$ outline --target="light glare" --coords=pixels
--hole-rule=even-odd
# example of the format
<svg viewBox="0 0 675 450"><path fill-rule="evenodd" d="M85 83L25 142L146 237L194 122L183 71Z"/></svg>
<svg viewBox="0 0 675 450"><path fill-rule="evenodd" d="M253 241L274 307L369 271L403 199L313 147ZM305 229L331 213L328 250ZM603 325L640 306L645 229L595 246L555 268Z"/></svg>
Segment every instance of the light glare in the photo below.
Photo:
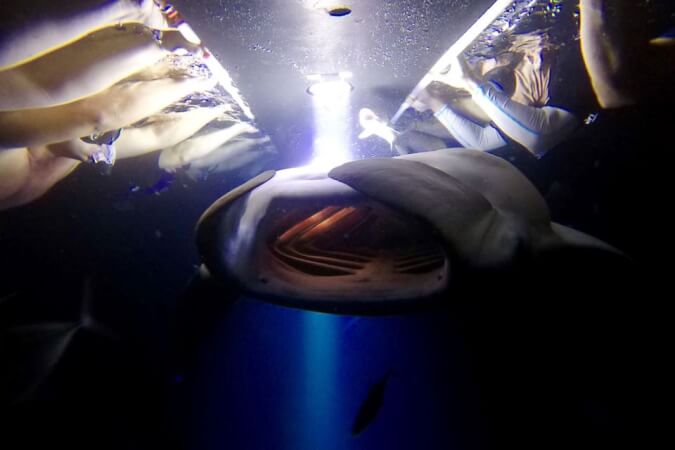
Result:
<svg viewBox="0 0 675 450"><path fill-rule="evenodd" d="M351 77L351 73L343 72L332 76L318 76L319 80L314 83L308 88L308 92L313 96L315 124L315 134L312 159L309 166L315 169L328 171L330 169L353 159L350 149L349 102L350 93L353 87L345 78Z"/></svg>

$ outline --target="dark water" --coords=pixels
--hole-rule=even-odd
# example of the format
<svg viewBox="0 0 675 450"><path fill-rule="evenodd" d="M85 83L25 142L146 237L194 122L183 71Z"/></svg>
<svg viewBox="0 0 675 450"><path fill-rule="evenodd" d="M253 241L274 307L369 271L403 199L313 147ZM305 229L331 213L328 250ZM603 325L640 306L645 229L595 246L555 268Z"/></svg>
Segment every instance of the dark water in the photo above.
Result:
<svg viewBox="0 0 675 450"><path fill-rule="evenodd" d="M170 179L157 167L157 154L118 162L108 177L86 164L32 204L0 213L0 313L2 368L0 399L3 448L31 448L46 444L80 448L141 449L328 449L497 448L517 444L525 448L618 447L627 442L648 444L661 435L663 417L652 410L651 400L665 397L662 387L662 304L669 297L653 293L660 279L642 275L666 272L669 266L653 263L670 252L668 138L673 116L667 103L612 113L605 112L539 161L515 145L495 152L523 171L547 199L554 220L598 237L633 255L643 269L611 273L574 260L526 288L507 282L503 290L467 289L438 309L385 317L339 316L274 306L220 287L190 285L200 263L192 233L197 218L215 199L252 176L246 171L217 174L196 180L180 172ZM552 83L552 103L571 109L582 118L598 111L579 54L575 2L538 2L534 11L513 10L521 26L546 30L559 48ZM272 136L281 156L269 164L279 169L307 159L312 136L307 121L288 125L289 116L311 116L309 106L299 104L292 114L277 114L273 96L262 100L250 87L256 84L255 72L238 83L255 111L260 104L260 127ZM470 7L472 2L401 2L407 15L398 17L395 2L377 2L376 16L365 18L383 27L391 21L398 26L387 32L403 38L417 14L429 14L443 9L467 26L484 8ZM352 437L353 422L372 388L387 375L382 405L362 433ZM363 102L384 92L379 104L393 112L405 94L397 79L384 79L378 89L369 90ZM295 40L279 40L289 45L270 44L286 69L315 49L294 49ZM387 59L407 54L419 41L397 41L377 55L372 65L387 69ZM241 2L213 1L207 6L238 17L257 13ZM275 67L271 56L258 47L233 65L232 74L246 74L247 57ZM277 1L268 9L256 3L269 32L286 11ZM387 146L353 140L361 156L387 156ZM427 49L422 69L405 75L412 86L439 54ZM217 29L213 13L202 20L207 34ZM183 6L194 16L204 2ZM626 292L635 296L626 305L618 299ZM27 326L53 324L24 334ZM359 20L357 7L345 20ZM94 317L96 327L82 317ZM230 29L224 33L252 33Z"/></svg>

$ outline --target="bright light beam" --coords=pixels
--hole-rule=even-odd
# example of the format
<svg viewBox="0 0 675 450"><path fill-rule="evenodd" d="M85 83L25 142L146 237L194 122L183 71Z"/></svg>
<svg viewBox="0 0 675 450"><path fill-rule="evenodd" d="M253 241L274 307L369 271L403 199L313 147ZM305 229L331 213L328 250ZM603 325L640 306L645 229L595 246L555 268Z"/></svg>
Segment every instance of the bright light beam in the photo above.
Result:
<svg viewBox="0 0 675 450"><path fill-rule="evenodd" d="M350 149L350 102L349 97L353 86L345 79L349 76L342 72L336 76L325 78L313 76L307 78L311 80L317 80L308 89L308 93L312 95L314 106L315 134L313 146L313 156L309 166L320 170L327 170L353 159Z"/></svg>

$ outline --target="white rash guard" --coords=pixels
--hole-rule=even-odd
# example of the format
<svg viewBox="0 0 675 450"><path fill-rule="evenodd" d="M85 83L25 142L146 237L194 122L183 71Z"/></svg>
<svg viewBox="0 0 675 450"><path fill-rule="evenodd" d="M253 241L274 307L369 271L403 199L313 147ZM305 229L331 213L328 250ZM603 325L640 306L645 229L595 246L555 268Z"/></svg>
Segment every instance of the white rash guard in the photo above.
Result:
<svg viewBox="0 0 675 450"><path fill-rule="evenodd" d="M497 129L510 138L522 145L538 158L542 156L572 132L577 126L578 122L573 114L560 108L547 106L539 107L528 106L512 100L494 83L486 83L479 86L472 94L473 100L485 111L494 125L483 126L463 117L446 107L436 112L435 116L464 147L488 151L504 146L506 142Z"/></svg>

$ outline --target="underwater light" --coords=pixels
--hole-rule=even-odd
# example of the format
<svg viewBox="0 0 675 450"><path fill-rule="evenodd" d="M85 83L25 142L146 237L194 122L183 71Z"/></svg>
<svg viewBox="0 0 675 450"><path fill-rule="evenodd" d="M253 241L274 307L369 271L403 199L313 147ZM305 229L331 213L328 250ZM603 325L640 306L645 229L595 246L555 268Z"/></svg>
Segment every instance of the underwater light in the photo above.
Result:
<svg viewBox="0 0 675 450"><path fill-rule="evenodd" d="M311 96L328 97L348 95L353 90L353 86L349 82L342 80L335 80L333 81L327 81L315 83L310 86L307 91Z"/></svg>
<svg viewBox="0 0 675 450"><path fill-rule="evenodd" d="M348 80L352 78L352 72L346 72L342 72L327 74L316 74L308 75L307 79L313 83L308 87L307 92L311 95L317 97L333 97L337 98L348 95L355 88Z"/></svg>

